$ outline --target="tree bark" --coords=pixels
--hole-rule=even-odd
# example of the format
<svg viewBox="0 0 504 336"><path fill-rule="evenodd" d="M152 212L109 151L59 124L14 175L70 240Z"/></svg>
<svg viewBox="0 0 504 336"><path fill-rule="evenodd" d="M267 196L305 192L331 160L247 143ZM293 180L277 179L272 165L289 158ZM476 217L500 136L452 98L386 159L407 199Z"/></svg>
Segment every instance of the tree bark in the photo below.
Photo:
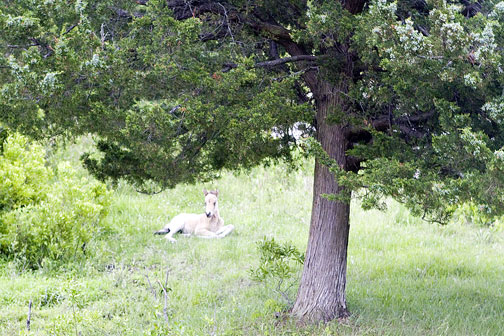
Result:
<svg viewBox="0 0 504 336"><path fill-rule="evenodd" d="M345 202L331 201L323 197L323 194L341 194L347 191L338 184L333 175L326 166L317 161L315 165L313 203L311 222L308 243L303 271L296 301L293 307L292 313L295 317L308 322L329 321L335 318L343 318L348 316L345 293L346 279L346 266L349 229L349 218L350 204ZM335 159L342 169L346 169L346 151L348 144L341 125L330 125L327 121L327 115L336 109L344 108L345 103L336 90L326 83L322 88L322 94L316 95L317 107L317 137L323 148L331 158Z"/></svg>

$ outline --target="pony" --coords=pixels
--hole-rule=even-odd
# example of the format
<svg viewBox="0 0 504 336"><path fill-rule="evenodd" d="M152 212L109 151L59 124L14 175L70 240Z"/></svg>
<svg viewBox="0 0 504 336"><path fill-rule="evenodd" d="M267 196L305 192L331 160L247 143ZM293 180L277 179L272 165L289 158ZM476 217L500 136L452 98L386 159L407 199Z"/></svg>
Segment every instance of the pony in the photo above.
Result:
<svg viewBox="0 0 504 336"><path fill-rule="evenodd" d="M203 193L205 197L205 213L201 214L189 214L183 213L176 216L164 227L160 230L155 232L156 235L166 235L165 238L173 243L177 241L172 236L178 232L179 232L187 236L194 235L203 238L223 238L232 232L234 228L233 224L224 226L224 220L220 217L218 207L218 190L211 191L203 190Z"/></svg>

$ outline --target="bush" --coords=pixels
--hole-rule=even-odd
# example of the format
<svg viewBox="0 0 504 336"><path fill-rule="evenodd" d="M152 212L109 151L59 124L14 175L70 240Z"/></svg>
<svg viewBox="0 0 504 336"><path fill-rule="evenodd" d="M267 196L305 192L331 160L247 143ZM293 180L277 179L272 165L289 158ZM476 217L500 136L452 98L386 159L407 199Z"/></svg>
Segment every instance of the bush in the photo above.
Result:
<svg viewBox="0 0 504 336"><path fill-rule="evenodd" d="M299 271L304 262L304 255L294 245L287 243L279 244L273 238L269 239L265 237L257 243L257 247L260 254L260 263L259 267L249 270L252 280L263 283L266 287L280 297L284 304L291 305L293 303L289 292L297 280L295 276Z"/></svg>
<svg viewBox="0 0 504 336"><path fill-rule="evenodd" d="M27 146L27 140L20 135L14 135L7 138L4 148L4 153L0 157L0 177L4 177L0 185L1 190L0 203L2 207L0 211L0 253L21 263L24 267L36 268L43 264L44 260L60 261L62 262L81 257L85 254L86 245L101 228L100 221L105 215L109 202L109 195L104 184L87 178L78 178L74 169L66 162L59 163L55 173L45 166L44 152L43 148L35 144Z"/></svg>
<svg viewBox="0 0 504 336"><path fill-rule="evenodd" d="M504 220L504 216L498 217L493 216L489 207L482 205L477 205L473 203L464 203L456 209L454 218L458 221L460 221L482 227L491 227L502 228Z"/></svg>
<svg viewBox="0 0 504 336"><path fill-rule="evenodd" d="M50 168L45 167L45 153L42 147L37 144L28 145L28 140L17 133L7 137L3 144L3 152L0 156L0 214L29 204L41 202L47 192L48 183L52 176L52 172Z"/></svg>

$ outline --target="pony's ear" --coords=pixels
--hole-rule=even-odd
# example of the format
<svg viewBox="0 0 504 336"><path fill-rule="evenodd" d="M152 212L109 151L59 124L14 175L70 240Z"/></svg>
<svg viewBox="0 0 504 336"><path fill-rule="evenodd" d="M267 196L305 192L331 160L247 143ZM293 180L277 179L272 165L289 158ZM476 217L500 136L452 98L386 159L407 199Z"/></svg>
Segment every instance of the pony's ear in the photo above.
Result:
<svg viewBox="0 0 504 336"><path fill-rule="evenodd" d="M209 193L214 194L212 195L218 196L218 192L219 193L217 189L214 191L209 191Z"/></svg>
<svg viewBox="0 0 504 336"><path fill-rule="evenodd" d="M209 192L205 189L204 188L203 192L205 196L207 196Z"/></svg>

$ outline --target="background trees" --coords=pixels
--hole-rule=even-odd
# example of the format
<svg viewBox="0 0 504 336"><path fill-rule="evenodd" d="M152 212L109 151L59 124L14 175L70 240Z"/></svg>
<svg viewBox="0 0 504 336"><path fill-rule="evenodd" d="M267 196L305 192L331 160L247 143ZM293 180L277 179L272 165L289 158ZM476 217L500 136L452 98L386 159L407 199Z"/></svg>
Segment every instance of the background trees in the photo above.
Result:
<svg viewBox="0 0 504 336"><path fill-rule="evenodd" d="M352 190L365 189L355 196L362 197L364 207L382 207L381 198L389 195L408 205L417 214L443 223L460 202L479 203L488 214L497 215L504 209L500 189L503 182L502 89L501 49L503 4L490 1L483 4L411 1L288 1L155 1L143 2L50 2L8 1L2 6L1 27L2 123L36 137L92 132L99 136L98 153L84 156L84 164L99 178L125 179L141 188L150 180L165 188L180 183L215 178L221 169L240 169L282 158L293 161L292 149L301 146L316 157L312 221L304 271L293 314L311 320L326 320L347 315L345 295L349 202ZM312 136L318 141L301 141L293 135L299 129L302 137Z"/></svg>

